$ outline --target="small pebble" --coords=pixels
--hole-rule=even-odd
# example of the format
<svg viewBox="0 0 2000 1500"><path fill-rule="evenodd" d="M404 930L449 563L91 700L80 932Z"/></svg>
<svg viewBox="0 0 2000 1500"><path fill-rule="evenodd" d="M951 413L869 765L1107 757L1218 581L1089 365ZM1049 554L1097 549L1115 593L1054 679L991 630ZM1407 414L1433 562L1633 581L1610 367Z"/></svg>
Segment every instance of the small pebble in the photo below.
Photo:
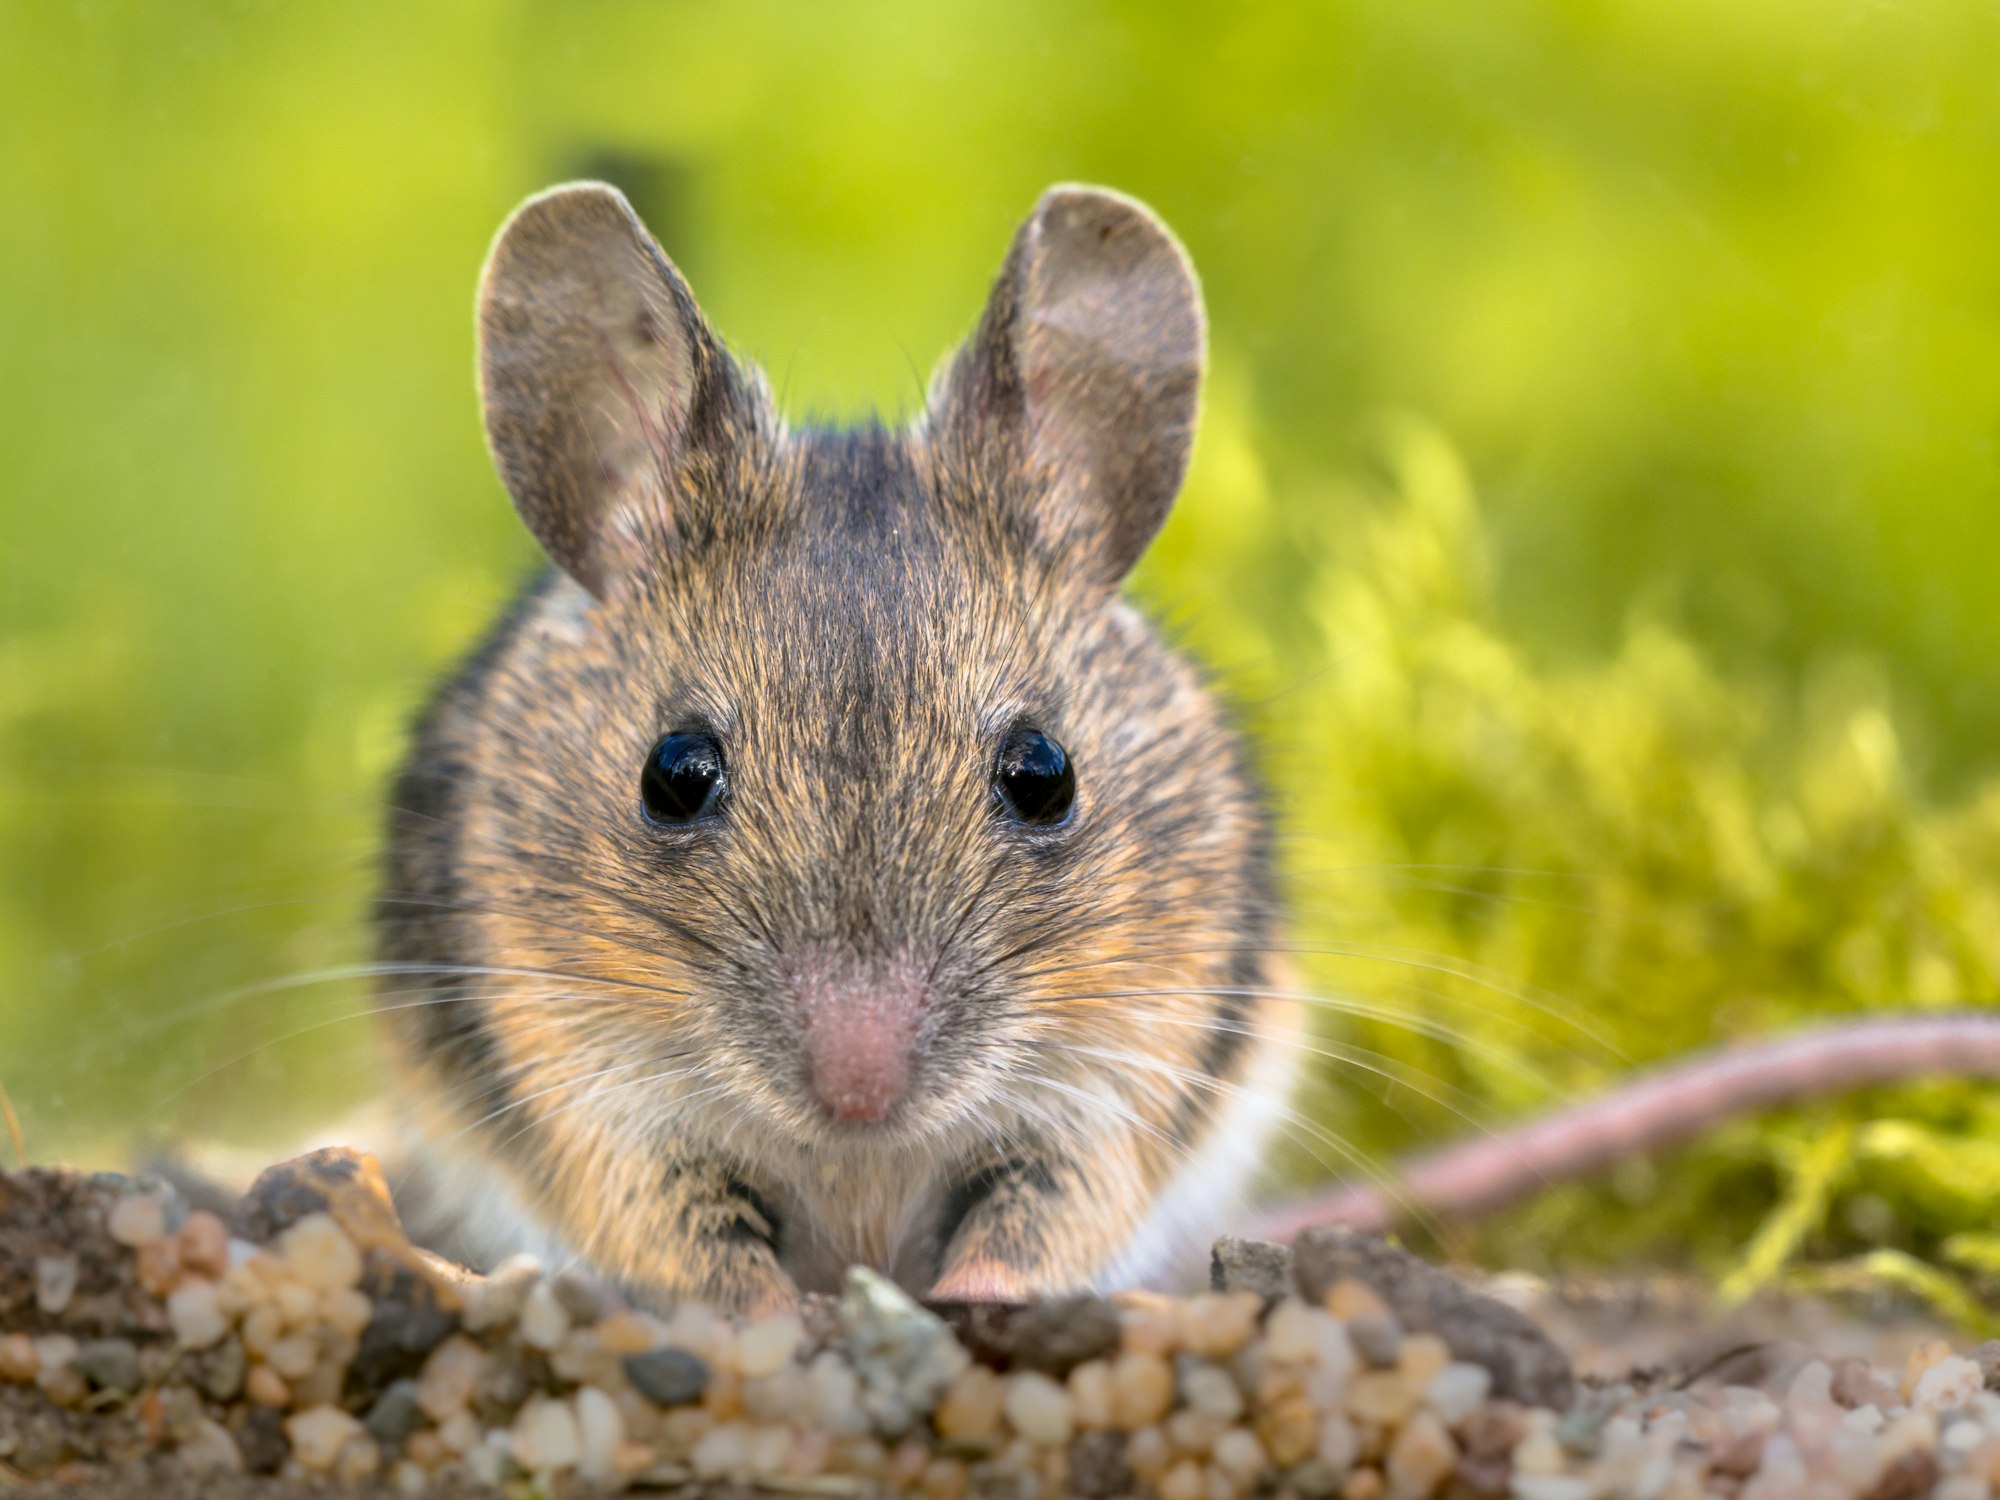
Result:
<svg viewBox="0 0 2000 1500"><path fill-rule="evenodd" d="M98 1339L81 1343L71 1358L71 1364L98 1390L129 1396L138 1392L145 1382L135 1346L126 1339Z"/></svg>
<svg viewBox="0 0 2000 1500"><path fill-rule="evenodd" d="M318 1406L285 1418L284 1431L291 1444L293 1457L307 1470L324 1473L332 1471L344 1447L350 1439L361 1435L364 1430L359 1422L347 1413L333 1406Z"/></svg>
<svg viewBox="0 0 2000 1500"><path fill-rule="evenodd" d="M530 1256L515 1256L503 1261L491 1274L475 1283L467 1296L462 1320L469 1331L479 1333L504 1326L517 1320L530 1289L541 1281L540 1263Z"/></svg>
<svg viewBox="0 0 2000 1500"><path fill-rule="evenodd" d="M522 1407L510 1430L510 1452L524 1470L536 1475L576 1468L582 1453L581 1435L574 1410L564 1401L537 1396L529 1399Z"/></svg>
<svg viewBox="0 0 2000 1500"><path fill-rule="evenodd" d="M354 1286L360 1281L363 1266L360 1253L339 1225L329 1214L317 1213L304 1216L285 1231L279 1240L279 1250L291 1273L299 1282L316 1292L335 1291Z"/></svg>
<svg viewBox="0 0 2000 1500"><path fill-rule="evenodd" d="M28 1335L21 1333L0 1334L0 1379L14 1384L30 1384L35 1379L39 1366L34 1340Z"/></svg>
<svg viewBox="0 0 2000 1500"><path fill-rule="evenodd" d="M356 1287L338 1290L322 1297L319 1307L319 1316L327 1326L349 1337L358 1338L365 1331L375 1314L375 1305L365 1292Z"/></svg>
<svg viewBox="0 0 2000 1500"><path fill-rule="evenodd" d="M1114 1425L1128 1432L1160 1423L1171 1409L1175 1391L1174 1370L1165 1360L1154 1354L1128 1352L1119 1355L1112 1365L1112 1409Z"/></svg>
<svg viewBox="0 0 2000 1500"><path fill-rule="evenodd" d="M946 1441L963 1446L984 1447L994 1443L999 1439L1006 1389L1000 1375L985 1366L972 1365L959 1375L933 1414L933 1422L938 1432Z"/></svg>
<svg viewBox="0 0 2000 1500"><path fill-rule="evenodd" d="M1524 1475L1517 1472L1511 1482L1510 1494L1514 1500L1596 1500L1598 1492L1592 1480L1578 1476L1548 1475Z"/></svg>
<svg viewBox="0 0 2000 1500"><path fill-rule="evenodd" d="M227 1227L217 1215L206 1210L196 1210L188 1215L179 1232L177 1246L180 1263L191 1272L211 1278L220 1278L229 1270L230 1242Z"/></svg>
<svg viewBox="0 0 2000 1500"><path fill-rule="evenodd" d="M1368 1364L1378 1369L1392 1368L1397 1364L1403 1337L1401 1328L1396 1321L1385 1313L1349 1319L1346 1324L1347 1334L1357 1354Z"/></svg>
<svg viewBox="0 0 2000 1500"><path fill-rule="evenodd" d="M1256 1431L1276 1466L1287 1469L1310 1458L1318 1444L1321 1419L1319 1410L1310 1399L1295 1396L1258 1414Z"/></svg>
<svg viewBox="0 0 2000 1500"><path fill-rule="evenodd" d="M1456 1466L1458 1454L1450 1434L1435 1413L1419 1411L1399 1429L1388 1450L1384 1472L1393 1493L1427 1497L1434 1493Z"/></svg>
<svg viewBox="0 0 2000 1500"><path fill-rule="evenodd" d="M267 1364L289 1382L298 1382L310 1375L319 1361L319 1349L315 1340L306 1334L294 1334L282 1339L269 1350L266 1357Z"/></svg>
<svg viewBox="0 0 2000 1500"><path fill-rule="evenodd" d="M203 1279L189 1279L178 1286L166 1299L168 1319L179 1345L190 1350L204 1350L219 1344L229 1331L229 1323L222 1311L214 1283Z"/></svg>
<svg viewBox="0 0 2000 1500"><path fill-rule="evenodd" d="M182 1467L195 1474L216 1475L242 1472L244 1463L240 1448L229 1430L214 1420L204 1417L196 1419L176 1444L175 1455Z"/></svg>
<svg viewBox="0 0 2000 1500"><path fill-rule="evenodd" d="M1181 1370L1179 1382L1180 1394L1187 1407L1226 1424L1236 1421L1244 1412L1243 1396L1234 1379L1220 1367L1203 1362L1190 1362Z"/></svg>
<svg viewBox="0 0 2000 1500"><path fill-rule="evenodd" d="M1389 1306L1374 1289L1363 1282L1349 1278L1344 1278L1335 1282L1327 1291L1324 1301L1325 1308L1338 1320L1349 1323L1364 1318L1387 1318L1391 1316Z"/></svg>
<svg viewBox="0 0 2000 1500"><path fill-rule="evenodd" d="M626 1356L621 1362L624 1373L633 1386L657 1404L671 1406L699 1399L709 1384L709 1370L704 1361L680 1348L660 1348Z"/></svg>
<svg viewBox="0 0 2000 1500"><path fill-rule="evenodd" d="M593 1330L600 1348L615 1356L641 1352L653 1347L659 1342L663 1330L656 1320L629 1310L620 1310L595 1323Z"/></svg>
<svg viewBox="0 0 2000 1500"><path fill-rule="evenodd" d="M244 1382L244 1394L254 1405L281 1410L291 1404L291 1391L286 1381L268 1365L258 1364L251 1368Z"/></svg>
<svg viewBox="0 0 2000 1500"><path fill-rule="evenodd" d="M1066 1383L1077 1427L1087 1430L1107 1429L1113 1425L1113 1384L1111 1366L1103 1359L1092 1359L1079 1364L1069 1372Z"/></svg>
<svg viewBox="0 0 2000 1500"><path fill-rule="evenodd" d="M1930 1365L1917 1378L1909 1398L1912 1406L1931 1411L1955 1410L1969 1404L1984 1388L1984 1377L1977 1363L1965 1357L1948 1356Z"/></svg>
<svg viewBox="0 0 2000 1500"><path fill-rule="evenodd" d="M736 1365L738 1373L749 1379L773 1374L790 1363L794 1354L804 1339L804 1328L797 1318L787 1315L762 1319L751 1324L742 1331L736 1342Z"/></svg>
<svg viewBox="0 0 2000 1500"><path fill-rule="evenodd" d="M173 1237L165 1237L136 1249L134 1260L136 1279L144 1291L156 1297L162 1297L177 1283L181 1273L177 1247Z"/></svg>
<svg viewBox="0 0 2000 1500"><path fill-rule="evenodd" d="M1211 1358L1225 1357L1243 1349L1254 1333L1264 1302L1255 1292L1200 1293L1180 1303L1178 1326L1181 1345L1191 1352Z"/></svg>
<svg viewBox="0 0 2000 1500"><path fill-rule="evenodd" d="M1444 1341L1434 1334L1418 1333L1403 1337L1395 1363L1397 1370L1420 1387L1424 1387L1451 1363L1451 1351Z"/></svg>
<svg viewBox="0 0 2000 1500"><path fill-rule="evenodd" d="M1335 1475L1344 1475L1354 1466L1361 1452L1361 1438L1352 1421L1343 1414L1334 1413L1327 1416L1322 1423L1315 1453L1315 1460Z"/></svg>
<svg viewBox="0 0 2000 1500"><path fill-rule="evenodd" d="M318 1316L321 1298L318 1290L299 1281L291 1280L276 1286L273 1300L285 1327L303 1328Z"/></svg>
<svg viewBox="0 0 2000 1500"><path fill-rule="evenodd" d="M363 1420L368 1432L387 1446L398 1447L424 1424L424 1414L418 1400L418 1387L415 1381L407 1378L392 1382L376 1399L369 1408Z"/></svg>
<svg viewBox="0 0 2000 1500"><path fill-rule="evenodd" d="M240 1340L227 1337L209 1352L202 1362L198 1379L199 1387L213 1400L225 1403L232 1401L243 1391L248 1365L247 1356Z"/></svg>
<svg viewBox="0 0 2000 1500"><path fill-rule="evenodd" d="M1370 1370L1356 1376L1348 1384L1346 1392L1346 1412L1357 1420L1379 1427L1393 1427L1401 1423L1416 1406L1422 1389L1397 1370Z"/></svg>
<svg viewBox="0 0 2000 1500"><path fill-rule="evenodd" d="M1158 1481L1159 1500L1208 1500L1207 1487L1199 1463L1189 1459L1176 1464Z"/></svg>
<svg viewBox="0 0 2000 1500"><path fill-rule="evenodd" d="M550 1279L549 1284L572 1323L591 1325L615 1310L617 1301L606 1285L596 1276L580 1266L569 1266Z"/></svg>
<svg viewBox="0 0 2000 1500"><path fill-rule="evenodd" d="M747 1477L750 1471L752 1431L746 1424L726 1423L711 1429L696 1443L688 1460L696 1475L709 1479Z"/></svg>
<svg viewBox="0 0 2000 1500"><path fill-rule="evenodd" d="M527 1293L520 1311L517 1326L522 1341L531 1347L546 1352L555 1350L562 1342L570 1329L570 1317L548 1281L537 1281Z"/></svg>
<svg viewBox="0 0 2000 1500"><path fill-rule="evenodd" d="M453 1336L440 1343L427 1358L418 1380L417 1400L426 1415L439 1424L464 1408L471 1399L489 1358L481 1347L464 1336Z"/></svg>
<svg viewBox="0 0 2000 1500"><path fill-rule="evenodd" d="M1288 1297L1276 1304L1266 1319L1264 1349L1266 1359L1288 1363L1307 1363L1315 1357L1317 1348L1316 1310L1294 1297Z"/></svg>
<svg viewBox="0 0 2000 1500"><path fill-rule="evenodd" d="M1211 1452L1212 1462L1241 1489L1250 1488L1269 1462L1263 1446L1254 1434L1240 1427L1227 1429L1214 1443Z"/></svg>
<svg viewBox="0 0 2000 1500"><path fill-rule="evenodd" d="M1492 1385L1492 1374L1483 1366L1455 1361L1447 1365L1432 1378L1424 1390L1424 1402L1447 1426L1454 1429L1467 1420L1485 1404Z"/></svg>
<svg viewBox="0 0 2000 1500"><path fill-rule="evenodd" d="M1067 1444L1073 1434L1074 1424L1069 1395L1064 1387L1045 1375L1031 1371L1016 1373L1008 1378L1004 1406L1006 1417L1015 1431L1032 1442L1045 1447L1055 1447Z"/></svg>
<svg viewBox="0 0 2000 1500"><path fill-rule="evenodd" d="M617 1454L625 1439L624 1421L617 1405L605 1392L593 1386L585 1386L576 1394L575 1403L579 1441L578 1472L585 1481L597 1484L607 1483L618 1474Z"/></svg>
<svg viewBox="0 0 2000 1500"><path fill-rule="evenodd" d="M77 1288L79 1273L78 1264L74 1256L46 1256L38 1258L35 1264L35 1299L38 1310L50 1317L57 1317L67 1310Z"/></svg>
<svg viewBox="0 0 2000 1500"><path fill-rule="evenodd" d="M436 1435L441 1445L449 1452L463 1456L473 1451L480 1443L482 1432L478 1421L470 1411L460 1410L438 1425Z"/></svg>
<svg viewBox="0 0 2000 1500"><path fill-rule="evenodd" d="M107 1215L106 1228L111 1238L118 1243L135 1249L161 1241L166 1236L166 1215L163 1203L151 1194L129 1193L120 1197Z"/></svg>

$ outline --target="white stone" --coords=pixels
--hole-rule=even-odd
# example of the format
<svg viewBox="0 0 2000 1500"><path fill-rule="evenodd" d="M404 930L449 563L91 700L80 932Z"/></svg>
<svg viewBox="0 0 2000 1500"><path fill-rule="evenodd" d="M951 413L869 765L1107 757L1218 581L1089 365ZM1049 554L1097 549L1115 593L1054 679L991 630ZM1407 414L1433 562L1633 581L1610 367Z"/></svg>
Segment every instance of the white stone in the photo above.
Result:
<svg viewBox="0 0 2000 1500"><path fill-rule="evenodd" d="M744 1328L736 1343L736 1359L738 1372L747 1378L756 1378L773 1374L789 1363L804 1337L804 1328L796 1317L782 1315L762 1319Z"/></svg>
<svg viewBox="0 0 2000 1500"><path fill-rule="evenodd" d="M1073 1434L1074 1425L1070 1399L1065 1387L1044 1374L1028 1371L1014 1374L1007 1378L1004 1411L1008 1421L1018 1434L1041 1447L1057 1447L1067 1444Z"/></svg>
<svg viewBox="0 0 2000 1500"><path fill-rule="evenodd" d="M419 1378L417 1399L419 1407L436 1423L441 1424L468 1405L488 1357L484 1350L468 1339L455 1335L445 1340L429 1355Z"/></svg>
<svg viewBox="0 0 2000 1500"><path fill-rule="evenodd" d="M187 1350L201 1350L213 1347L227 1334L229 1324L221 1309L215 1285L205 1280L191 1279L176 1287L166 1299L167 1314L177 1340Z"/></svg>
<svg viewBox="0 0 2000 1500"><path fill-rule="evenodd" d="M1318 1352L1319 1340L1314 1314L1319 1311L1292 1297L1286 1297L1273 1308L1265 1323L1263 1347L1266 1358L1281 1363L1304 1363L1314 1360Z"/></svg>
<svg viewBox="0 0 2000 1500"><path fill-rule="evenodd" d="M1483 1366L1465 1362L1452 1362L1437 1374L1426 1387L1424 1401L1449 1427L1456 1428L1481 1407L1490 1392L1492 1381L1491 1373Z"/></svg>
<svg viewBox="0 0 2000 1500"><path fill-rule="evenodd" d="M1195 1363L1186 1368L1180 1378L1181 1395L1189 1408L1227 1424L1235 1421L1243 1414L1244 1404L1242 1394L1233 1378L1220 1367L1205 1363Z"/></svg>
<svg viewBox="0 0 2000 1500"><path fill-rule="evenodd" d="M1344 1413L1336 1412L1326 1416L1322 1423L1315 1455L1320 1461L1337 1474L1345 1474L1352 1469L1359 1456L1360 1436L1351 1420Z"/></svg>
<svg viewBox="0 0 2000 1500"><path fill-rule="evenodd" d="M856 1372L837 1354L828 1349L815 1357L807 1372L807 1386L813 1419L820 1430L833 1437L852 1437L861 1435L867 1428L867 1417L860 1404L860 1383Z"/></svg>
<svg viewBox="0 0 2000 1500"><path fill-rule="evenodd" d="M1228 1429L1215 1443L1212 1452L1213 1462L1240 1488L1247 1489L1265 1468L1268 1461L1262 1445L1252 1433L1240 1426Z"/></svg>
<svg viewBox="0 0 2000 1500"><path fill-rule="evenodd" d="M1831 1402L1832 1370L1826 1360L1814 1359L1801 1366L1789 1384L1785 1401L1789 1405L1819 1405Z"/></svg>
<svg viewBox="0 0 2000 1500"><path fill-rule="evenodd" d="M615 1454L625 1435L623 1418L616 1403L603 1391L594 1386L585 1386L576 1393L575 1404L579 1441L578 1473L586 1480L600 1484L611 1479L615 1472Z"/></svg>
<svg viewBox="0 0 2000 1500"><path fill-rule="evenodd" d="M136 1249L157 1242L166 1236L166 1218L163 1204L155 1197L147 1194L129 1193L120 1197L107 1216L107 1230L114 1241Z"/></svg>
<svg viewBox="0 0 2000 1500"><path fill-rule="evenodd" d="M561 1345L570 1328L570 1319L550 1284L539 1280L529 1291L521 1307L517 1325L522 1341L532 1347L545 1352L553 1351Z"/></svg>
<svg viewBox="0 0 2000 1500"><path fill-rule="evenodd" d="M36 1306L46 1316L58 1316L68 1308L77 1287L79 1272L78 1263L73 1256L39 1257L36 1262Z"/></svg>
<svg viewBox="0 0 2000 1500"><path fill-rule="evenodd" d="M699 1439L690 1455L689 1463L697 1475L704 1478L727 1478L748 1475L751 1457L752 1429L742 1423L727 1423L712 1428Z"/></svg>
<svg viewBox="0 0 2000 1500"><path fill-rule="evenodd" d="M1842 1420L1842 1426L1848 1430L1871 1435L1880 1430L1885 1422L1884 1414L1879 1407L1871 1403L1848 1412Z"/></svg>
<svg viewBox="0 0 2000 1500"><path fill-rule="evenodd" d="M1976 1362L1961 1356L1950 1356L1933 1365L1918 1378L1910 1399L1912 1407L1920 1410L1938 1412L1957 1409L1968 1405L1983 1388L1983 1375Z"/></svg>
<svg viewBox="0 0 2000 1500"><path fill-rule="evenodd" d="M360 1252L332 1217L323 1213L307 1214L284 1232L279 1241L280 1252L295 1280L317 1292L339 1291L357 1285L364 1269Z"/></svg>
<svg viewBox="0 0 2000 1500"><path fill-rule="evenodd" d="M468 1455L481 1445L483 1435L477 1419L469 1410L459 1410L438 1424L436 1431L439 1441L449 1452L462 1456Z"/></svg>
<svg viewBox="0 0 2000 1500"><path fill-rule="evenodd" d="M749 1466L752 1472L761 1478L768 1479L783 1474L791 1459L794 1442L792 1430L785 1425L773 1424L753 1429L750 1445Z"/></svg>
<svg viewBox="0 0 2000 1500"><path fill-rule="evenodd" d="M500 1489L508 1477L506 1433L497 1431L493 1436L501 1441L478 1443L465 1453L463 1460L465 1472L478 1484L489 1489Z"/></svg>
<svg viewBox="0 0 2000 1500"><path fill-rule="evenodd" d="M463 1321L469 1331L477 1333L504 1326L516 1320L530 1288L540 1280L542 1271L540 1262L528 1255L517 1255L504 1260L486 1277L473 1283L466 1291Z"/></svg>
<svg viewBox="0 0 2000 1500"><path fill-rule="evenodd" d="M342 1410L331 1406L317 1406L285 1418L284 1425L294 1456L303 1467L314 1472L330 1471L346 1442L365 1431L360 1422Z"/></svg>
<svg viewBox="0 0 2000 1500"><path fill-rule="evenodd" d="M533 1474L543 1474L577 1467L582 1453L582 1440L576 1414L566 1402L537 1396L529 1400L520 1410L510 1432L509 1446L514 1460L525 1470Z"/></svg>
<svg viewBox="0 0 2000 1500"><path fill-rule="evenodd" d="M202 1417L195 1420L176 1446L176 1455L182 1466L193 1472L204 1474L234 1473L242 1471L243 1463L239 1447L228 1430L210 1418Z"/></svg>
<svg viewBox="0 0 2000 1500"><path fill-rule="evenodd" d="M1598 1491L1591 1480L1577 1476L1551 1475L1523 1475L1517 1473L1512 1480L1510 1493L1514 1500L1593 1500Z"/></svg>
<svg viewBox="0 0 2000 1500"><path fill-rule="evenodd" d="M43 1381L71 1364L79 1350L76 1340L67 1335L52 1334L37 1337L33 1340L38 1370L37 1381Z"/></svg>

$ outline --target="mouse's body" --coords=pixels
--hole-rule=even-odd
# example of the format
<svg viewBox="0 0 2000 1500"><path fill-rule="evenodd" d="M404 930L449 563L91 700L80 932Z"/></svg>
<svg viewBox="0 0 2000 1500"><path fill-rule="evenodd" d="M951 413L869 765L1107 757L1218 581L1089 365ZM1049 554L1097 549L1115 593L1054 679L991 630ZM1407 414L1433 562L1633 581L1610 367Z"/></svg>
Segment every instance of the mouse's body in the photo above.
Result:
<svg viewBox="0 0 2000 1500"><path fill-rule="evenodd" d="M531 199L497 239L480 295L481 373L490 445L516 504L554 563L446 686L423 719L398 789L379 925L409 1173L403 1197L419 1231L480 1261L522 1248L580 1258L646 1299L771 1307L864 1262L934 1296L1013 1297L1139 1281L1229 1224L1287 1093L1298 1024L1270 969L1275 912L1264 822L1239 743L1195 673L1117 593L1184 474L1205 350L1200 294L1181 250L1143 207L1102 191L1052 190L1018 235L977 333L941 374L926 414L908 430L791 431L707 328L680 278L615 191L585 185Z"/></svg>

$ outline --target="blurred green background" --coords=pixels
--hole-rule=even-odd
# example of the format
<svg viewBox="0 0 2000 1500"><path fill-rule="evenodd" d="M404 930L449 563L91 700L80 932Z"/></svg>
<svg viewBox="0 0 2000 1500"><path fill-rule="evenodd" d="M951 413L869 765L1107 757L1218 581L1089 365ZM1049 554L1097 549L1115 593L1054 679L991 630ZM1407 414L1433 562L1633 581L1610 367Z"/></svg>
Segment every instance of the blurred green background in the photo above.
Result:
<svg viewBox="0 0 2000 1500"><path fill-rule="evenodd" d="M1051 180L1104 181L1151 201L1184 238L1206 279L1215 361L1193 481L1137 588L1208 660L1261 738L1285 826L1287 871L1327 1037L1380 1069L1333 1068L1303 1107L1283 1171L1296 1181L1339 1164L1334 1137L1379 1157L1573 1098L1648 1060L1836 1011L1993 1001L2000 941L2000 11L1985 0L1617 0L1267 4L77 4L0 4L0 1067L36 1155L118 1160L137 1136L224 1136L263 1150L368 1089L362 914L380 790L413 707L534 559L482 452L471 382L471 287L490 234L523 194L583 174L625 186L737 347L765 364L794 417L911 412L930 364L968 328L1013 226ZM1927 1086L1729 1127L1700 1147L1549 1198L1455 1248L1523 1261L1646 1252L1742 1278L1853 1268L1979 1292L2000 1255L2000 1107L1969 1087Z"/></svg>

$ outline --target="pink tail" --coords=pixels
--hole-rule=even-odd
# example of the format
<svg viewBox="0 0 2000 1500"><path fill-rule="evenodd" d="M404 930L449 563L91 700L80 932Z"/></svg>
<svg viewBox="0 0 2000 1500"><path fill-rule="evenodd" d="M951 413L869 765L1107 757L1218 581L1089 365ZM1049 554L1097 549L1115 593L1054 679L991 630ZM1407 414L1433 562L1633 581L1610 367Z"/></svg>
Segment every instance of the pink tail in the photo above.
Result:
<svg viewBox="0 0 2000 1500"><path fill-rule="evenodd" d="M2000 1014L1952 1014L1847 1022L1762 1043L1703 1054L1653 1073L1610 1093L1490 1138L1468 1141L1416 1158L1401 1169L1402 1194L1392 1197L1367 1187L1344 1187L1270 1211L1256 1227L1260 1237L1286 1241L1308 1226L1336 1222L1367 1230L1385 1229L1416 1208L1449 1220L1479 1217L1559 1182L1582 1176L1636 1153L1654 1151L1687 1139L1730 1117L1802 1098L1835 1095L1855 1088L1932 1076L2000 1078Z"/></svg>

